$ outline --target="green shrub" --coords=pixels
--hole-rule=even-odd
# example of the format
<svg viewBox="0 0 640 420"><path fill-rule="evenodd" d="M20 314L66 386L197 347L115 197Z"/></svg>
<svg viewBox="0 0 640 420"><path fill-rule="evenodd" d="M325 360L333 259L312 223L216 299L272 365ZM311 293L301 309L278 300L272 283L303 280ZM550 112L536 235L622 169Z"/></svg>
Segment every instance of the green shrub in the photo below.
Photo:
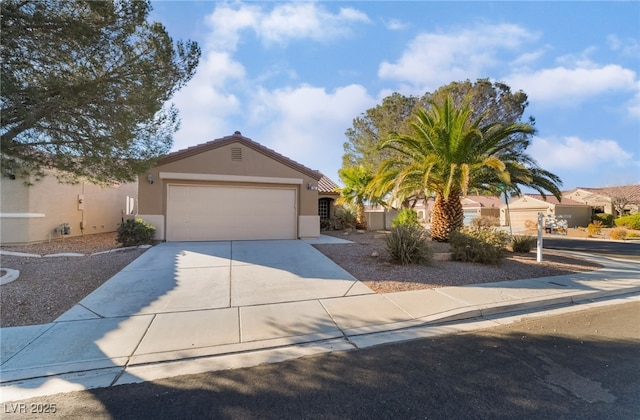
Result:
<svg viewBox="0 0 640 420"><path fill-rule="evenodd" d="M624 216L615 220L615 225L619 227L626 227L630 229L636 230L640 230L640 214L634 214L630 215Z"/></svg>
<svg viewBox="0 0 640 420"><path fill-rule="evenodd" d="M592 222L598 221L601 222L603 227L613 227L614 225L614 216L611 214L601 213L597 213L599 214L594 214L592 217Z"/></svg>
<svg viewBox="0 0 640 420"><path fill-rule="evenodd" d="M530 252L532 248L536 245L537 238L530 236L520 235L511 237L511 243L512 251L516 253L526 253Z"/></svg>
<svg viewBox="0 0 640 420"><path fill-rule="evenodd" d="M484 264L497 264L505 257L506 251L505 246L508 236L505 232L489 228L480 228L476 229L464 228L459 231L453 232L450 236L450 242L452 254L451 259L455 261L472 262L476 262Z"/></svg>
<svg viewBox="0 0 640 420"><path fill-rule="evenodd" d="M116 241L124 246L135 246L145 244L149 244L153 242L156 229L154 226L146 223L141 219L128 219L118 226Z"/></svg>
<svg viewBox="0 0 640 420"><path fill-rule="evenodd" d="M623 228L615 228L610 231L610 239L617 240L623 240L626 238L627 234L627 230Z"/></svg>
<svg viewBox="0 0 640 420"><path fill-rule="evenodd" d="M385 240L388 252L392 261L403 265L412 264L424 264L428 265L432 263L433 255L433 250L428 241L428 237L426 231L419 225L401 225L392 228L390 234L385 236Z"/></svg>
<svg viewBox="0 0 640 420"><path fill-rule="evenodd" d="M587 226L588 236L591 237L597 236L601 233L602 227L602 222L601 222L597 220L592 223L591 223Z"/></svg>
<svg viewBox="0 0 640 420"><path fill-rule="evenodd" d="M353 207L349 206L337 206L335 210L335 214L336 224L338 229L351 228L355 227L356 223L356 211Z"/></svg>
<svg viewBox="0 0 640 420"><path fill-rule="evenodd" d="M419 222L418 215L416 211L410 208L403 208L398 212L397 216L393 219L391 224L392 228L400 226L420 226Z"/></svg>
<svg viewBox="0 0 640 420"><path fill-rule="evenodd" d="M488 216L481 216L473 219L472 218L471 224L472 226L477 228L488 227L496 227L500 226L500 221L498 217Z"/></svg>

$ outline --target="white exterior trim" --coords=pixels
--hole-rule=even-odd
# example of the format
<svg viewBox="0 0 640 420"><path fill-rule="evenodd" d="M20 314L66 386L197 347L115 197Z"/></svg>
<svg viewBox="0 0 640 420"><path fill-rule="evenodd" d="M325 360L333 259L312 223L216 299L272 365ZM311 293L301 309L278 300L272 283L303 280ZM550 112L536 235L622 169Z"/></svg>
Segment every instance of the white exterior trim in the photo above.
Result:
<svg viewBox="0 0 640 420"><path fill-rule="evenodd" d="M0 213L0 218L43 218L47 216L43 213Z"/></svg>
<svg viewBox="0 0 640 420"><path fill-rule="evenodd" d="M275 184L303 184L303 179L299 178L264 177L258 176L227 175L221 174L182 173L169 172L159 172L159 179L189 180L204 181L215 181L238 182L256 183Z"/></svg>

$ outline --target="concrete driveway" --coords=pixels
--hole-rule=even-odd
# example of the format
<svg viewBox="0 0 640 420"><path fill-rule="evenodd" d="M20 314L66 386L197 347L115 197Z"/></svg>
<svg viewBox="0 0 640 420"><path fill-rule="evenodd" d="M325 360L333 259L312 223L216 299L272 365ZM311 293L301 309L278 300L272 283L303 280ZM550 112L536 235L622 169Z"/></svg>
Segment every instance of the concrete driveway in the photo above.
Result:
<svg viewBox="0 0 640 420"><path fill-rule="evenodd" d="M128 365L194 357L324 339L342 337L342 333L321 303L321 299L377 295L306 242L298 240L269 241L162 243L150 249L52 323L43 325L8 328L2 330L2 382L91 370L101 370L108 378Z"/></svg>
<svg viewBox="0 0 640 420"><path fill-rule="evenodd" d="M241 241L162 243L150 249L107 282L84 299L71 311L62 316L58 321L85 318L126 316L259 305L373 293L373 292L306 242L293 240L271 241Z"/></svg>

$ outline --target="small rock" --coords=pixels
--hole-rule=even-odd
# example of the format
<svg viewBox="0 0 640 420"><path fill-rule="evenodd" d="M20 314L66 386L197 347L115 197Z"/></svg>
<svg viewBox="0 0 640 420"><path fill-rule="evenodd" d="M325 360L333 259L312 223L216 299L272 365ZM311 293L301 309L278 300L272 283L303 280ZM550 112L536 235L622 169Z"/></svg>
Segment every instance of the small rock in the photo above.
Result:
<svg viewBox="0 0 640 420"><path fill-rule="evenodd" d="M343 234L344 236L348 236L349 234L350 233L345 231Z"/></svg>
<svg viewBox="0 0 640 420"><path fill-rule="evenodd" d="M365 232L364 230L357 230L357 233L362 234L366 233Z"/></svg>
<svg viewBox="0 0 640 420"><path fill-rule="evenodd" d="M374 257L378 257L379 255L380 254L376 251L372 252L371 256Z"/></svg>

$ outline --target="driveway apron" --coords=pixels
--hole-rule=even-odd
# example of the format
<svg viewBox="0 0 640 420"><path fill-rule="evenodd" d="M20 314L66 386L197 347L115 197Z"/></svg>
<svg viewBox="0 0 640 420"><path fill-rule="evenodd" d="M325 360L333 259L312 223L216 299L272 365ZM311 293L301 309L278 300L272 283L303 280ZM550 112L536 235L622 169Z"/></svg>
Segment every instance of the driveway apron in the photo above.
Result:
<svg viewBox="0 0 640 420"><path fill-rule="evenodd" d="M22 337L22 345L3 346L2 363L2 381L28 377L33 378L84 370L123 367L135 364L238 351L341 336L340 331L322 304L322 299L374 293L306 242L293 240L274 241L241 241L162 243L150 249L52 323L37 328L23 327L3 329L3 337Z"/></svg>

